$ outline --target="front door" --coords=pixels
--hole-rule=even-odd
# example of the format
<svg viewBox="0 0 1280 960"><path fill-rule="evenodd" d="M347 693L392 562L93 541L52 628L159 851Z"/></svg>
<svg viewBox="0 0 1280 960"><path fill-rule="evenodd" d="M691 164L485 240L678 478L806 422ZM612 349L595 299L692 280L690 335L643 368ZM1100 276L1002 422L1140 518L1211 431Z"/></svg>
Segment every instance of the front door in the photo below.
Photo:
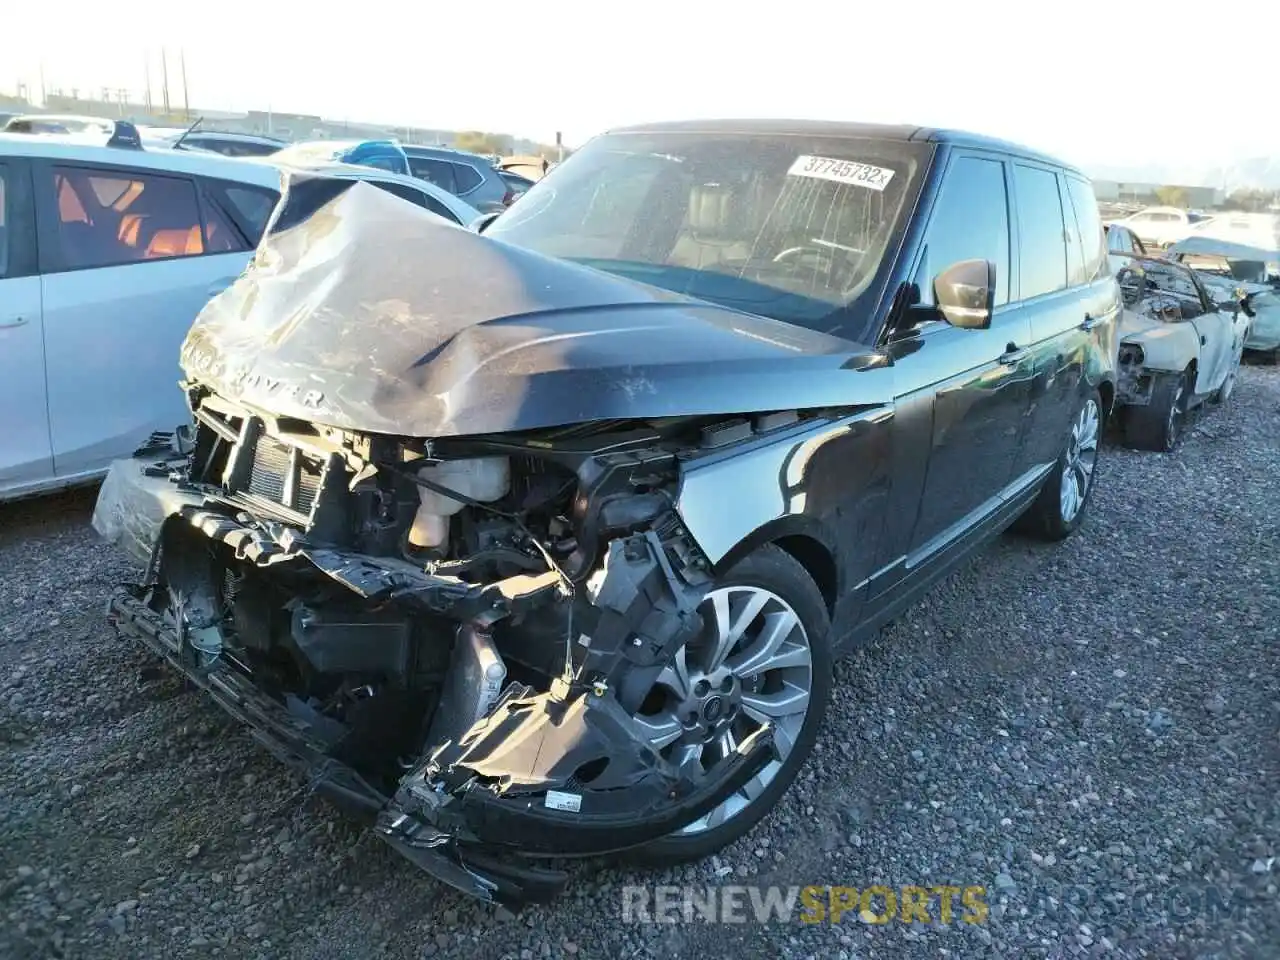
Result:
<svg viewBox="0 0 1280 960"><path fill-rule="evenodd" d="M47 412L40 280L36 273L36 239L30 173L24 161L0 161L0 496L51 478L53 471Z"/></svg>
<svg viewBox="0 0 1280 960"><path fill-rule="evenodd" d="M895 372L894 497L871 599L875 607L890 603L918 571L941 559L1000 504L1001 495L1014 477L1028 404L1031 379L1030 327L1026 315L1010 306L1010 221L1004 160L999 157L959 151L951 156L926 231L922 257L914 273L924 306L933 304L932 278L959 260L986 259L996 264L995 312L989 330L959 329L941 320L927 320L888 346Z"/></svg>
<svg viewBox="0 0 1280 960"><path fill-rule="evenodd" d="M37 199L41 209L42 259L48 249L49 268L42 272L50 432L56 473L64 478L105 470L112 460L130 454L154 431L169 431L189 419L180 381L179 351L188 329L207 300L233 282L248 261L244 238L233 235L231 226L202 207L195 180L145 170L67 164L37 168Z"/></svg>

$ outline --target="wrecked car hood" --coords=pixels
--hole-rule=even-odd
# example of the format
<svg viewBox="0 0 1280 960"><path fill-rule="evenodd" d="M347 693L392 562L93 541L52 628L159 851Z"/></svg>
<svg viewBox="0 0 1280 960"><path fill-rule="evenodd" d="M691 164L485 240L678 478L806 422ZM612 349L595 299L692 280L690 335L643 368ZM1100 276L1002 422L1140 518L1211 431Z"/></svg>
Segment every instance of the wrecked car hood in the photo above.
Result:
<svg viewBox="0 0 1280 960"><path fill-rule="evenodd" d="M1186 254L1221 257L1230 260L1255 261L1265 263L1280 263L1280 245L1273 244L1263 247L1202 235L1193 235L1169 246L1166 251L1166 255Z"/></svg>
<svg viewBox="0 0 1280 960"><path fill-rule="evenodd" d="M1122 311L1119 326L1119 334L1123 341L1137 341L1173 335L1173 326L1169 323L1132 309L1126 309Z"/></svg>
<svg viewBox="0 0 1280 960"><path fill-rule="evenodd" d="M462 229L362 182L321 183L314 178L293 177L248 270L201 311L182 348L185 374L226 396L270 412L356 430L435 437L532 429L597 419L712 414L880 402L891 400L887 379L856 372L869 347L679 295L499 242Z"/></svg>

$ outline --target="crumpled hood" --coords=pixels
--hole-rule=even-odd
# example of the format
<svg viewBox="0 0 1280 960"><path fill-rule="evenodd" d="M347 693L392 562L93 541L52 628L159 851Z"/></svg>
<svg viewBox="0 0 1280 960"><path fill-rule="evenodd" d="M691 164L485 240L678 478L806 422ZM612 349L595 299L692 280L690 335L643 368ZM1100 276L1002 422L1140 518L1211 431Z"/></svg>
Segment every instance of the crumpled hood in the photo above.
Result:
<svg viewBox="0 0 1280 960"><path fill-rule="evenodd" d="M890 402L888 378L859 375L870 350L849 341L684 297L516 247L464 230L366 183L292 176L250 266L235 284L209 302L189 332L181 353L185 374L223 395L270 412L354 430L431 437L523 430L595 419L722 413Z"/></svg>

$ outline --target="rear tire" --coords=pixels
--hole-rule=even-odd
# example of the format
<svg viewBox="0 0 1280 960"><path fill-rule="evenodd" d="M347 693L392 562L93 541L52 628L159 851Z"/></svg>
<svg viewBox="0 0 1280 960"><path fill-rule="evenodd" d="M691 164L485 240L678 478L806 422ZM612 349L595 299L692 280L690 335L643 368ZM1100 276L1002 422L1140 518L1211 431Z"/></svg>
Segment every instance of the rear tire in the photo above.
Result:
<svg viewBox="0 0 1280 960"><path fill-rule="evenodd" d="M1100 391L1093 389L1073 418L1058 461L1047 477L1036 499L1017 521L1016 528L1027 534L1049 542L1060 541L1072 534L1081 525L1093 490L1101 438L1105 429L1105 414Z"/></svg>
<svg viewBox="0 0 1280 960"><path fill-rule="evenodd" d="M1124 420L1124 431L1126 443L1133 448L1161 452L1170 452L1175 448L1181 436L1183 423L1186 411L1187 375L1185 371L1176 375L1163 375L1153 386L1150 403L1145 406L1134 406L1126 409Z"/></svg>

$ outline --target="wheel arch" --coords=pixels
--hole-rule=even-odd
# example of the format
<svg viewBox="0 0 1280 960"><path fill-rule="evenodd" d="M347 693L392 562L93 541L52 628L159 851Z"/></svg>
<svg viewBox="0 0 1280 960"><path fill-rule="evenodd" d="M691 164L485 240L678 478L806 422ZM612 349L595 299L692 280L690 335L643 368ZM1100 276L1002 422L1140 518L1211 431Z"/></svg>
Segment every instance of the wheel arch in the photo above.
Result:
<svg viewBox="0 0 1280 960"><path fill-rule="evenodd" d="M791 515L777 518L754 530L731 548L714 567L717 574L725 572L749 554L765 545L774 545L786 552L802 566L817 585L829 614L834 620L838 601L843 591L843 572L834 541L818 521L810 517Z"/></svg>

